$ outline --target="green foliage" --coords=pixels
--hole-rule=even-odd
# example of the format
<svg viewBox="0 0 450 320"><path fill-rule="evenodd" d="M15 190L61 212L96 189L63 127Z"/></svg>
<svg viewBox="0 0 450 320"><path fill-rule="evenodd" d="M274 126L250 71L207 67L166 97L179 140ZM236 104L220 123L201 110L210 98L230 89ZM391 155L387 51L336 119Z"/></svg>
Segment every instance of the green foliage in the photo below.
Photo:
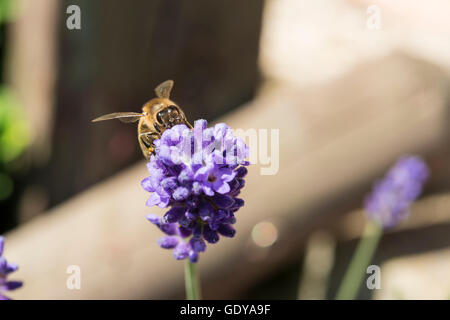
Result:
<svg viewBox="0 0 450 320"><path fill-rule="evenodd" d="M0 163L5 164L13 160L19 156L29 144L29 133L24 110L21 107L13 93L11 91L4 88L0 88Z"/></svg>
<svg viewBox="0 0 450 320"><path fill-rule="evenodd" d="M17 3L11 0L0 0L0 24L3 22L9 22L13 19L15 10L15 4Z"/></svg>
<svg viewBox="0 0 450 320"><path fill-rule="evenodd" d="M12 161L20 155L28 145L29 141L28 127L24 115L24 113L12 92L0 86L0 201L4 200L10 197L14 190L14 182L7 172L3 172L7 163ZM0 26L13 20L17 1L7 0L0 0ZM3 40L0 36L0 42Z"/></svg>

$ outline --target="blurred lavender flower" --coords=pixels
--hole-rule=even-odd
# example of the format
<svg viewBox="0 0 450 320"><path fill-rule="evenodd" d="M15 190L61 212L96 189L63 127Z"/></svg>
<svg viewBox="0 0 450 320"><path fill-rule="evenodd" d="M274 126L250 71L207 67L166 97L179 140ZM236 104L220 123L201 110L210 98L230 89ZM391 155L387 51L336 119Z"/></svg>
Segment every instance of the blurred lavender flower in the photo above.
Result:
<svg viewBox="0 0 450 320"><path fill-rule="evenodd" d="M197 120L192 131L186 125L177 125L164 131L160 139L155 140L156 152L151 158L147 166L151 176L144 179L141 184L145 190L152 193L147 202L148 206L170 207L163 217L151 214L146 218L167 235L159 240L158 244L163 248L172 249L175 259L180 260L187 258L192 262L197 262L199 253L206 250L206 243L215 243L219 241L219 235L232 238L236 233L232 226L236 221L234 213L245 204L238 196L245 183L244 178L247 173L245 166L250 164L245 160L249 154L249 150L243 140L233 135L232 129L225 124L218 124L208 129L206 120Z"/></svg>
<svg viewBox="0 0 450 320"><path fill-rule="evenodd" d="M6 259L2 256L4 247L4 237L0 236L0 300L9 300L8 296L3 295L3 291L8 291L16 289L22 286L22 282L18 281L8 281L7 276L11 273L17 270L18 268L17 264L13 263L8 263Z"/></svg>
<svg viewBox="0 0 450 320"><path fill-rule="evenodd" d="M399 159L397 163L390 170L382 180L376 183L370 196L366 198L365 206L368 217L376 221L385 228L393 227L408 216L410 204L420 195L424 183L427 179L429 174L429 170L425 162L419 156L407 156Z"/></svg>

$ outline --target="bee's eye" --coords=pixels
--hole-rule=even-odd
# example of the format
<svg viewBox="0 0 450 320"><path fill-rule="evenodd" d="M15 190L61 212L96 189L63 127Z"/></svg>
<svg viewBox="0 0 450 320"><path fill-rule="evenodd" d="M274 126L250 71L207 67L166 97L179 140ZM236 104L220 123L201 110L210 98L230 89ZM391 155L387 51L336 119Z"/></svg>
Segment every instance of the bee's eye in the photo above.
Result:
<svg viewBox="0 0 450 320"><path fill-rule="evenodd" d="M178 116L178 108L176 106L172 105L167 108L167 112L173 117L174 116Z"/></svg>
<svg viewBox="0 0 450 320"><path fill-rule="evenodd" d="M157 118L158 123L163 124L163 118L165 113L164 111L160 111L159 113L158 111Z"/></svg>

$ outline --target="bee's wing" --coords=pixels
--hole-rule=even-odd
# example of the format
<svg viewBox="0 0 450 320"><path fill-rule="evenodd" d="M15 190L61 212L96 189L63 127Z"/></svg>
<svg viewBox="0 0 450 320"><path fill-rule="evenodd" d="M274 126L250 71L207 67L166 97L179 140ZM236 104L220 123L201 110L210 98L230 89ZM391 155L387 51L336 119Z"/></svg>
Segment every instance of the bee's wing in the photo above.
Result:
<svg viewBox="0 0 450 320"><path fill-rule="evenodd" d="M155 89L156 96L160 98L165 98L169 99L172 88L174 84L174 81L172 80L168 80L158 85Z"/></svg>
<svg viewBox="0 0 450 320"><path fill-rule="evenodd" d="M129 112L117 112L115 113L107 114L99 117L93 120L92 121L92 122L105 121L105 120L118 119L123 122L127 123L134 122L138 121L142 115L141 113Z"/></svg>

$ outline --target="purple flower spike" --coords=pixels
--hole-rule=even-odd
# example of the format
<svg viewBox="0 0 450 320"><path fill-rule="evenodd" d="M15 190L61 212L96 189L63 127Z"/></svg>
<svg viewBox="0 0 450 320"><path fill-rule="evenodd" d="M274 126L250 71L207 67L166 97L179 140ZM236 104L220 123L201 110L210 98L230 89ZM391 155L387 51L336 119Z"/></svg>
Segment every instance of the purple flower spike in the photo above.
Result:
<svg viewBox="0 0 450 320"><path fill-rule="evenodd" d="M207 121L198 119L194 124L194 129L190 130L186 125L177 125L172 128L165 130L160 139L154 141L156 151L147 165L150 175L141 182L142 187L147 191L152 193L147 202L147 206L156 206L169 209L163 217L150 214L146 218L167 235L157 241L162 248L172 249L175 259L180 260L188 258L192 262L198 262L199 253L206 251L207 243L212 244L220 240L219 234L226 237L234 237L236 230L230 225L236 223L235 212L244 205L244 201L237 197L244 186L248 163L249 150L243 140L235 136L231 128L224 124L218 124L211 128L207 128Z"/></svg>
<svg viewBox="0 0 450 320"><path fill-rule="evenodd" d="M3 257L4 245L4 237L0 236L0 300L9 300L10 298L4 295L2 291L11 291L21 287L23 282L19 281L8 281L7 278L9 274L17 270L18 268L17 264L13 263L8 263L5 257Z"/></svg>
<svg viewBox="0 0 450 320"><path fill-rule="evenodd" d="M425 162L419 156L409 156L399 159L382 180L376 183L371 194L366 198L365 207L368 217L377 222L385 228L390 228L395 226L409 215L409 207L422 192L422 187L429 175L429 170Z"/></svg>

